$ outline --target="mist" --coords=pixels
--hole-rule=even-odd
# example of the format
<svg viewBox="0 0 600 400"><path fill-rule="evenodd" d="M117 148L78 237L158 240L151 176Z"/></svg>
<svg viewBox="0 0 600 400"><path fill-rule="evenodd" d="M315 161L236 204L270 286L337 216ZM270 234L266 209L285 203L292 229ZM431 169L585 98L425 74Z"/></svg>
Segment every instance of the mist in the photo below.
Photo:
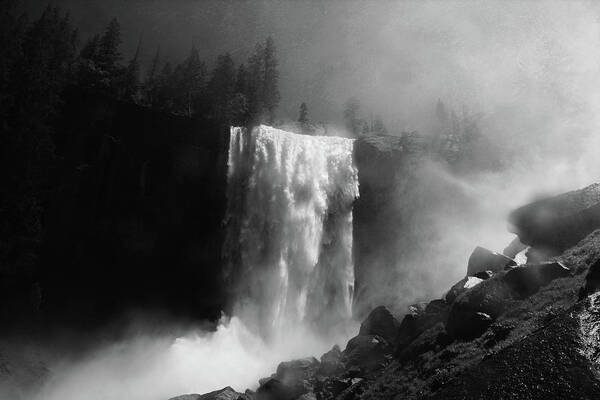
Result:
<svg viewBox="0 0 600 400"><path fill-rule="evenodd" d="M284 2L168 1L90 1L62 0L53 2L70 11L84 39L101 30L113 15L118 17L123 27L125 57L130 57L141 37L143 61L148 65L158 45L166 60L180 61L194 44L210 66L219 53L230 52L237 63L245 61L256 43L270 35L276 41L280 63L282 101L277 116L282 121L297 119L299 103L307 102L311 119L341 126L343 104L349 97L359 98L364 116L380 115L393 136L412 130L429 136L435 129L435 105L439 99L458 112L464 110L481 115L480 129L508 162L496 171L472 171L460 177L434 161L426 166L423 176L424 196L442 196L446 205L423 214L418 230L437 232L422 253L395 267L403 278L390 286L394 304L387 304L401 314L413 302L439 296L466 273L467 258L477 244L499 252L515 237L507 229L506 217L511 210L539 197L576 189L599 180L600 158L595 154L600 147L600 18L600 6L594 2L402 2L380 1ZM290 333L282 342L267 343L235 317L224 317L215 332L194 328L180 335L135 335L112 344L90 345L84 357L74 360L53 356L48 379L36 393L26 393L24 399L165 399L182 393L203 393L230 385L240 391L258 386L258 379L271 373L281 361L309 355L318 356L337 342L343 347L344 336L329 341L303 332ZM42 7L35 1L26 1L22 7L34 14ZM397 207L412 199L398 192Z"/></svg>

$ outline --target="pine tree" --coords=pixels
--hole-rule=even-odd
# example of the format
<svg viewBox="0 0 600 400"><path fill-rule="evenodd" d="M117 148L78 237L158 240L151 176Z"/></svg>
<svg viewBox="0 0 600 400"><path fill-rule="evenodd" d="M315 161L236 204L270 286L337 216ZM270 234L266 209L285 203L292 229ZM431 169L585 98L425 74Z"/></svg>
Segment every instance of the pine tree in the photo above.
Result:
<svg viewBox="0 0 600 400"><path fill-rule="evenodd" d="M138 59L141 46L141 38L137 45L136 51L132 59L131 59L123 73L122 83L120 84L121 97L128 100L132 100L135 102L139 101L139 95L140 67Z"/></svg>
<svg viewBox="0 0 600 400"><path fill-rule="evenodd" d="M80 52L80 58L88 60L95 61L94 62L98 60L98 55L100 39L100 35L95 35L87 41Z"/></svg>
<svg viewBox="0 0 600 400"><path fill-rule="evenodd" d="M381 118L382 117L376 116L372 123L371 132L372 134L377 135L386 135L387 133L387 129L384 124Z"/></svg>
<svg viewBox="0 0 600 400"><path fill-rule="evenodd" d="M263 93L264 105L268 122L273 123L275 116L275 111L279 104L280 100L280 95L278 85L279 80L278 61L276 57L276 51L274 42L272 38L268 37L265 42L264 53L264 66L263 89Z"/></svg>
<svg viewBox="0 0 600 400"><path fill-rule="evenodd" d="M299 111L299 115L298 122L300 126L302 133L309 134L307 133L312 133L308 116L308 109L306 103L302 102L300 106Z"/></svg>
<svg viewBox="0 0 600 400"><path fill-rule="evenodd" d="M248 103L248 110L250 122L255 124L264 122L263 114L264 98L263 86L264 66L264 48L261 43L257 43L253 54L249 57L247 65L246 82L246 93L245 93Z"/></svg>
<svg viewBox="0 0 600 400"><path fill-rule="evenodd" d="M364 131L364 121L360 117L360 104L358 100L353 97L348 100L345 104L344 112L343 113L345 125L347 129L353 136L358 137L359 133L361 133L361 127Z"/></svg>
<svg viewBox="0 0 600 400"><path fill-rule="evenodd" d="M98 62L100 67L105 71L112 72L116 70L118 63L121 59L121 55L119 51L119 47L121 43L120 30L120 26L116 18L113 18L108 25L103 35L100 39L98 53Z"/></svg>
<svg viewBox="0 0 600 400"><path fill-rule="evenodd" d="M150 67L146 75L143 86L144 99L145 103L151 107L156 106L155 101L156 101L157 91L158 71L160 60L160 47L157 47L156 53L152 60Z"/></svg>
<svg viewBox="0 0 600 400"><path fill-rule="evenodd" d="M153 58L145 80L146 84L152 84L156 78L157 77L158 69L160 61L160 45L157 49Z"/></svg>
<svg viewBox="0 0 600 400"><path fill-rule="evenodd" d="M232 117L232 110L229 109L230 102L233 97L235 90L236 78L235 80L236 73L234 63L230 55L227 53L218 57L216 65L211 75L211 78L207 86L207 90L211 106L209 114L212 118L223 121L230 121Z"/></svg>
<svg viewBox="0 0 600 400"><path fill-rule="evenodd" d="M299 115L298 122L303 126L307 125L309 123L308 116L308 109L306 103L302 102L300 106L299 111Z"/></svg>
<svg viewBox="0 0 600 400"><path fill-rule="evenodd" d="M248 87L248 78L246 69L244 63L239 65L236 77L235 91L236 93L240 93L244 95L247 95Z"/></svg>
<svg viewBox="0 0 600 400"><path fill-rule="evenodd" d="M190 53L186 59L176 67L171 76L170 83L172 88L174 109L176 113L191 117L193 115L204 111L202 106L204 102L202 100L206 77L206 69L204 64L200 59L199 54L196 48L192 47Z"/></svg>

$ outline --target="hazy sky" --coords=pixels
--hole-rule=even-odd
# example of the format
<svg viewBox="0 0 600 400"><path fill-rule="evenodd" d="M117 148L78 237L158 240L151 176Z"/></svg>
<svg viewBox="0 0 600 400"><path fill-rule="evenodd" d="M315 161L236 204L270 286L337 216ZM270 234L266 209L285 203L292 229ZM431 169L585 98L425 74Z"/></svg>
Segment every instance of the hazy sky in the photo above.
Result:
<svg viewBox="0 0 600 400"><path fill-rule="evenodd" d="M124 53L131 54L140 35L143 41L143 57L148 63L158 44L166 59L178 60L185 56L193 43L200 49L202 57L211 65L219 53L229 51L237 62L244 61L256 42L271 34L279 49L282 99L279 116L296 118L299 103L306 100L313 120L340 120L344 101L351 96L358 96L367 112L381 115L392 132L415 129L425 132L431 129L435 101L440 98L460 112L463 108L484 114L483 124L487 134L509 141L517 140L523 146L549 146L557 149L575 151L574 137L583 137L600 126L595 110L600 104L600 43L599 6L593 2L544 2L522 1L484 2L317 1L81 0L55 0L57 4L70 11L84 38L102 29L113 15L120 19L124 36ZM27 7L35 11L42 7L40 1L28 0Z"/></svg>

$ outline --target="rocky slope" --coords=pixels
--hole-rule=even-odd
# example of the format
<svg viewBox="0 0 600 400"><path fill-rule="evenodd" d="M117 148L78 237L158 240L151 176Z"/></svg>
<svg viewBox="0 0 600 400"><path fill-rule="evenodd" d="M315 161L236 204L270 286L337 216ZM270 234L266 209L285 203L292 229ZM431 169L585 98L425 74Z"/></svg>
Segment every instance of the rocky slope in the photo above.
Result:
<svg viewBox="0 0 600 400"><path fill-rule="evenodd" d="M281 363L273 375L262 380L256 392L234 393L228 388L196 398L205 400L230 399L284 400L335 399L504 399L508 398L531 399L563 398L568 399L600 399L600 337L600 229L600 225L589 223L599 217L596 206L600 199L590 199L590 194L599 188L595 186L532 204L518 210L511 217L515 230L524 242L534 245L528 249L529 261L519 265L510 258L477 248L469 261L468 275L450 288L444 298L410 306L410 312L400 320L384 307L374 308L362 324L359 333L347 343L343 351L336 346L319 359L309 358ZM536 225L528 222L546 208L551 203L561 218L551 224ZM582 214L590 216L585 229L573 229ZM530 238L562 238L557 241ZM547 235L551 226L553 234Z"/></svg>

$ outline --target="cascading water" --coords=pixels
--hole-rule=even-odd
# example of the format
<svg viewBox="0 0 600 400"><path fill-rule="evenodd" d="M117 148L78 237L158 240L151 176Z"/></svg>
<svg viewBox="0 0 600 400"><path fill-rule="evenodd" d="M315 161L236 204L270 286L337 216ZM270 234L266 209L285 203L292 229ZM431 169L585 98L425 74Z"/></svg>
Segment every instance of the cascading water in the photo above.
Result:
<svg viewBox="0 0 600 400"><path fill-rule="evenodd" d="M193 330L178 338L139 336L102 348L87 358L66 366L62 365L37 393L27 397L37 400L83 400L101 399L161 400L185 393L206 393L230 385L239 391L256 387L260 379L272 373L280 362L310 355L318 356L336 344L344 344L350 332L357 333L350 318L354 278L352 256L352 205L358 194L357 171L353 164L353 141L345 138L301 136L261 125L250 132L232 127L229 158L225 254L227 260L226 273L230 286L233 314L223 317L215 331Z"/></svg>
<svg viewBox="0 0 600 400"><path fill-rule="evenodd" d="M231 128L228 169L228 205L226 219L227 235L224 248L227 265L225 271L233 302L233 313L268 337L301 326L324 333L338 328L350 319L354 279L352 256L352 205L358 194L358 179L352 156L353 140L344 138L299 135L260 125L249 132L242 128Z"/></svg>

